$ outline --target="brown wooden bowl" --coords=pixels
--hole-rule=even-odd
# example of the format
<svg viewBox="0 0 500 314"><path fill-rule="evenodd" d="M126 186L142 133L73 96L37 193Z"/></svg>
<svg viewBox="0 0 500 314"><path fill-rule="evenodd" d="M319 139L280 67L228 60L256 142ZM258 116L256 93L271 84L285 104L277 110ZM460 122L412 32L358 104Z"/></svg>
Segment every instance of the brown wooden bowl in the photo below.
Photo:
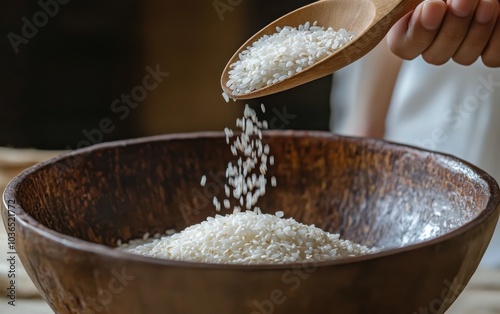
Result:
<svg viewBox="0 0 500 314"><path fill-rule="evenodd" d="M285 313L412 313L423 310L433 313L443 313L460 293L474 272L489 242L498 218L500 197L497 183L483 171L454 157L375 140L339 137L327 133L278 131L266 133L264 139L270 146L277 162L268 173L277 177L278 187L268 189L260 204L265 212L282 211L300 221L317 226L359 243L384 248L380 253L319 263L288 265L216 265L171 261L127 254L113 249L118 239L124 241L173 228L180 230L216 213L211 201L214 194L222 198L226 162L233 160L222 133L172 135L102 144L63 155L28 169L10 183L4 195L3 212L6 227L15 227L15 243L19 257L44 298L57 313L226 313L230 314ZM209 178L203 188L199 183L203 173ZM16 224L11 226L9 216L14 213Z"/></svg>

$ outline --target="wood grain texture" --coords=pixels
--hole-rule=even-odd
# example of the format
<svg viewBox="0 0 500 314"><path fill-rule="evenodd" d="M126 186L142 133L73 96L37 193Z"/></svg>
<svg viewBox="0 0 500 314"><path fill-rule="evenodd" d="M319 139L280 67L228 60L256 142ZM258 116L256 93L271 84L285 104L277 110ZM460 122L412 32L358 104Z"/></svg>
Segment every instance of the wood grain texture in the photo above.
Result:
<svg viewBox="0 0 500 314"><path fill-rule="evenodd" d="M14 200L17 217L16 242L19 257L37 287L56 313L266 313L258 307L273 308L273 313L414 313L421 307L438 306L436 313L443 313L457 297L476 269L492 235L500 210L499 187L490 176L473 166L452 157L380 141L341 137L319 132L276 131L265 133L264 142L269 144L277 162L268 173L277 177L279 187L268 190L260 205L266 213L280 210L300 221L339 233L345 238L382 248L381 253L313 264L287 265L213 265L169 261L127 254L113 249L117 239L127 240L172 228L180 230L216 213L211 202L213 195L223 198L225 164L233 159L222 133L181 134L103 144L66 154L31 168L20 175L7 188L4 197L4 219L8 202ZM202 174L207 174L207 186L199 187ZM276 293L282 293L279 304L270 302Z"/></svg>
<svg viewBox="0 0 500 314"><path fill-rule="evenodd" d="M240 47L228 62L221 76L221 87L232 98L238 100L257 98L287 90L333 73L359 59L373 49L385 36L395 22L415 8L422 0L326 0L315 2L300 8L274 21L258 32ZM291 26L295 27L308 22L318 21L318 25L326 28L331 27L337 30L341 28L357 33L356 37L342 48L326 58L280 82L253 91L247 94L233 95L231 90L226 85L229 80L229 74L230 66L238 60L240 53L264 35L270 35L276 32L276 27Z"/></svg>

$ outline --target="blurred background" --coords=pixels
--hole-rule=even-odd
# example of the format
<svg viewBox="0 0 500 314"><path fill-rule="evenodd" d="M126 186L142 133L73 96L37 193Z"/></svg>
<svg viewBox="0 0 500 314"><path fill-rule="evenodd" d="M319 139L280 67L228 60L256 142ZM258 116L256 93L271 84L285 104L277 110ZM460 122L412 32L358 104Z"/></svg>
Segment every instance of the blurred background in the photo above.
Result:
<svg viewBox="0 0 500 314"><path fill-rule="evenodd" d="M57 150L73 149L101 142L168 133L217 130L234 125L234 119L241 114L244 103L225 103L221 96L220 76L224 66L236 49L251 35L276 18L311 1L295 0L276 2L233 0L198 0L187 2L178 2L149 0L139 1L52 0L30 1L3 1L0 15L0 65L0 146L6 147ZM276 128L327 130L329 117L329 91L332 78L328 77L302 87L273 96L247 102L255 106L264 103L270 108L296 116L286 123L275 123ZM276 113L269 109L266 118Z"/></svg>
<svg viewBox="0 0 500 314"><path fill-rule="evenodd" d="M276 18L311 1L295 0L275 2L235 0L195 0L190 2L149 0L138 1L54 0L26 1L0 0L0 156L0 194L8 182L18 173L31 165L65 151L109 141L169 133L203 131L221 131L226 127L234 127L236 118L242 115L245 102L226 103L221 96L220 75L226 63L239 46L254 33ZM265 103L268 109L265 115L259 110L260 118L267 118L273 128L328 130L329 117L329 98L331 78L323 79L281 94L249 102L252 106L260 108L260 103ZM18 313L45 314L52 313L18 262L16 289L18 300L16 307L9 306L5 298L0 295L0 313ZM7 258L3 258L7 240L4 228L0 226L0 256L4 262L0 262L0 289L9 287Z"/></svg>
<svg viewBox="0 0 500 314"><path fill-rule="evenodd" d="M311 1L301 0L275 1L253 0L199 0L187 1L133 0L129 1L107 0L51 0L29 1L0 0L0 136L0 193L11 178L24 168L58 154L62 150L68 150L108 141L170 133L214 130L222 131L224 127L234 126L234 120L242 114L244 102L226 104L221 96L220 77L223 68L236 49L250 36L276 18ZM263 102L268 109L265 115L258 111L262 118L270 120L277 117L279 121L270 124L274 128L328 130L331 77L325 78L280 94L248 102L256 108ZM19 263L17 294L22 299L14 309L0 295L0 313L19 313L44 314L53 313L42 300ZM500 282L498 275L485 274L470 290L467 297L456 303L454 313L476 313L477 305L489 302L475 287L483 287L485 282ZM8 282L6 274L7 267L0 263L0 288L4 289ZM0 252L6 252L6 236L4 228L0 228Z"/></svg>

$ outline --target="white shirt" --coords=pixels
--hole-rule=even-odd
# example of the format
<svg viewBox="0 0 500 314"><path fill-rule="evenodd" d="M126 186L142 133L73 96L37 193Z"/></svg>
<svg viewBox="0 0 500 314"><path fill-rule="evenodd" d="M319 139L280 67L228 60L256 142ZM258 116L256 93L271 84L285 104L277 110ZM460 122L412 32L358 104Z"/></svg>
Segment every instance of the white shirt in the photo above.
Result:
<svg viewBox="0 0 500 314"><path fill-rule="evenodd" d="M487 68L480 60L468 67L459 65L451 61L442 66L429 65L421 57L411 61L404 61L398 76L386 121L385 139L392 141L421 147L454 155L480 167L500 182L500 69ZM350 66L336 72L332 92L332 114L331 127L334 132L342 134L342 120L348 96L356 90L355 81L366 67L362 59ZM500 222L495 234L482 261L482 266L491 267L500 267Z"/></svg>

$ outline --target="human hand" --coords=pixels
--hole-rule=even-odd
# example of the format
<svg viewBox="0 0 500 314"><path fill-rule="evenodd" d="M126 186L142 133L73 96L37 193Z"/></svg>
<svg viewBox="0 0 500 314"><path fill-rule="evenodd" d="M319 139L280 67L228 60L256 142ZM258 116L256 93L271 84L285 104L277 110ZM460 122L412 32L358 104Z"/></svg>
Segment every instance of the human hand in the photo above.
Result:
<svg viewBox="0 0 500 314"><path fill-rule="evenodd" d="M387 39L390 49L398 56L404 59L411 60L421 55L426 62L436 65L441 65L452 59L456 62L463 65L469 65L473 63L480 57L485 65L491 67L500 67L500 25L499 18L500 6L497 0L425 0L415 10L404 17L395 24L388 34Z"/></svg>

